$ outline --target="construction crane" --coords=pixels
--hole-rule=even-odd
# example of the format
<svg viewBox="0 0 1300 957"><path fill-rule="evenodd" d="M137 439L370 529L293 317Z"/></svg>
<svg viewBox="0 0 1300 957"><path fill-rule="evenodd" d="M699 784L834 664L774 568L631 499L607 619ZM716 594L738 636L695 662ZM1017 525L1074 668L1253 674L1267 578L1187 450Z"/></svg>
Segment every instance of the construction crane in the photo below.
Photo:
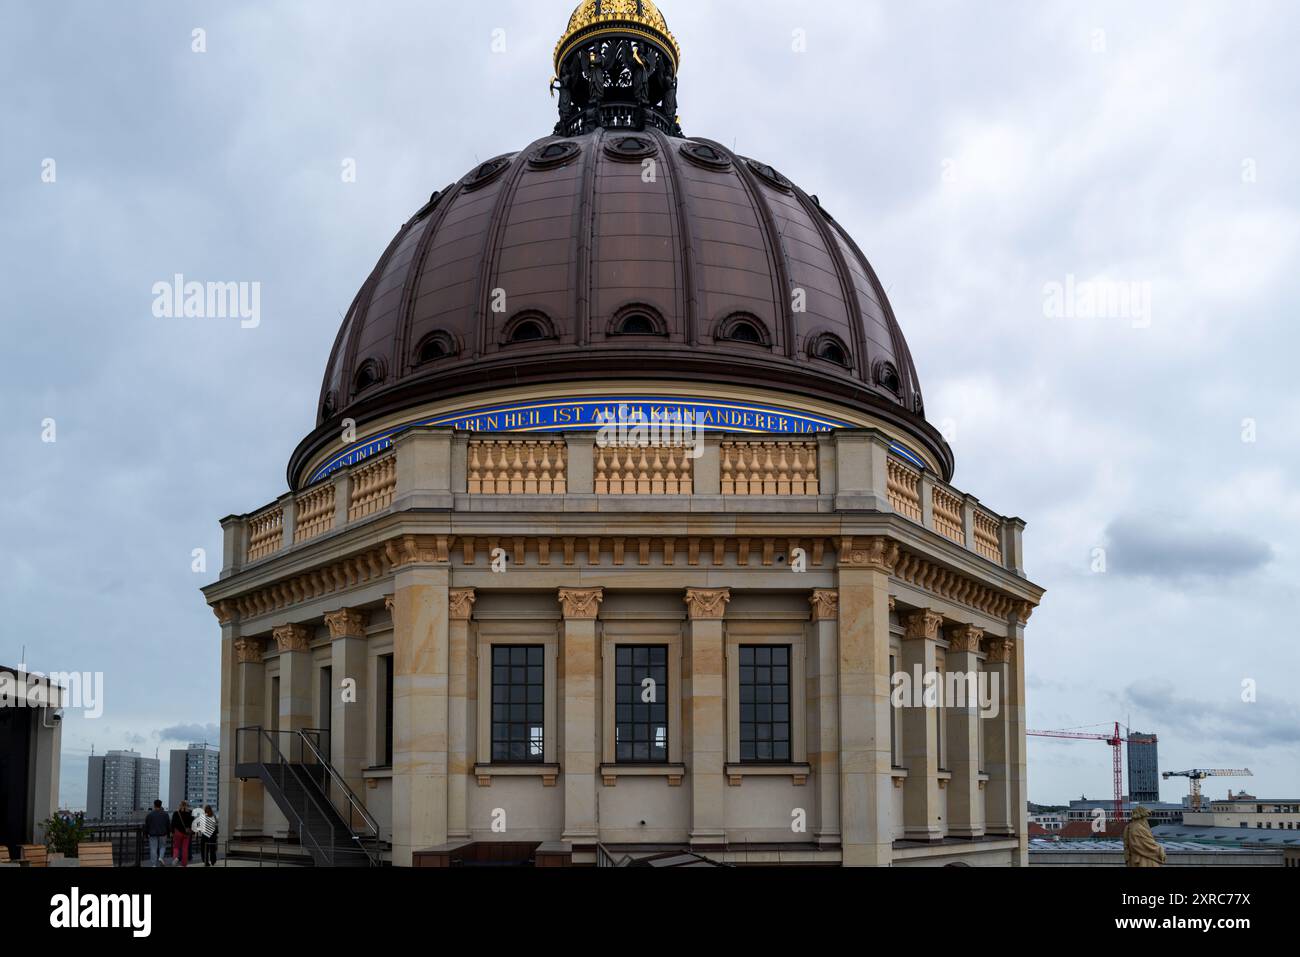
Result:
<svg viewBox="0 0 1300 957"><path fill-rule="evenodd" d="M1113 734L1104 734L1069 731L1043 731L1027 730L1026 734L1032 736L1072 739L1095 740L1103 741L1112 747L1113 753L1114 807L1113 813L1115 821L1123 821L1123 761L1120 744L1130 743L1147 744L1153 743L1150 739L1122 737L1120 733L1120 724L1115 721Z"/></svg>
<svg viewBox="0 0 1300 957"><path fill-rule="evenodd" d="M1197 811L1201 809L1201 782L1204 778L1212 776L1254 776L1250 769L1194 769L1186 771L1170 772L1162 772L1162 779L1178 776L1189 778L1190 805L1192 810Z"/></svg>

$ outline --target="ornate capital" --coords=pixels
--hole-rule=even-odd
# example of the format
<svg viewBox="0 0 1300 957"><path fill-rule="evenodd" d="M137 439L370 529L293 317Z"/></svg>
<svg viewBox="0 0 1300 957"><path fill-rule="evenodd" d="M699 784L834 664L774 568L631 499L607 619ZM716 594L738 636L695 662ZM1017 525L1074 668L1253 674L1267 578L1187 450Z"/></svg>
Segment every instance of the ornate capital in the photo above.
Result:
<svg viewBox="0 0 1300 957"><path fill-rule="evenodd" d="M218 620L220 625L224 626L230 624L233 620L237 610L233 603L228 601L223 600L216 603L211 606L214 613Z"/></svg>
<svg viewBox="0 0 1300 957"><path fill-rule="evenodd" d="M720 620L724 618L726 605L731 597L729 588L713 589L706 589L688 588L684 600L688 606L688 615L691 620Z"/></svg>
<svg viewBox="0 0 1300 957"><path fill-rule="evenodd" d="M344 638L364 638L367 616L363 611L345 608L325 615L324 619L328 627L331 640L336 640Z"/></svg>
<svg viewBox="0 0 1300 957"><path fill-rule="evenodd" d="M971 625L960 625L949 632L949 650L954 653L977 653L980 649L980 643L984 634L984 629Z"/></svg>
<svg viewBox="0 0 1300 957"><path fill-rule="evenodd" d="M233 641L237 664L261 664L263 660L264 644L263 640L259 638L243 637Z"/></svg>
<svg viewBox="0 0 1300 957"><path fill-rule="evenodd" d="M915 640L922 639L935 641L939 639L943 621L942 615L929 609L919 609L906 616L904 622L906 630L904 636L906 640Z"/></svg>
<svg viewBox="0 0 1300 957"><path fill-rule="evenodd" d="M394 611L395 603L395 595L384 596L385 608L390 614Z"/></svg>
<svg viewBox="0 0 1300 957"><path fill-rule="evenodd" d="M593 620L597 618L599 606L603 599L603 588L574 589L560 588L558 597L562 606L563 616L566 620Z"/></svg>
<svg viewBox="0 0 1300 957"><path fill-rule="evenodd" d="M892 573L898 561L900 552L898 544L887 538L875 537L856 539L845 537L840 542L840 563L841 567L862 568L870 568Z"/></svg>
<svg viewBox="0 0 1300 957"><path fill-rule="evenodd" d="M994 638L987 641L987 662L991 664L1005 664L1014 662L1016 651L1016 643L1014 639Z"/></svg>
<svg viewBox="0 0 1300 957"><path fill-rule="evenodd" d="M451 620L460 621L468 621L472 618L473 607L476 600L476 592L474 588L452 588L449 592L449 616Z"/></svg>
<svg viewBox="0 0 1300 957"><path fill-rule="evenodd" d="M300 652L305 652L309 650L311 633L309 629L302 625L293 624L279 627L273 629L273 637L281 654Z"/></svg>
<svg viewBox="0 0 1300 957"><path fill-rule="evenodd" d="M812 608L812 622L827 621L834 621L838 619L838 591L833 589L815 589L810 598Z"/></svg>

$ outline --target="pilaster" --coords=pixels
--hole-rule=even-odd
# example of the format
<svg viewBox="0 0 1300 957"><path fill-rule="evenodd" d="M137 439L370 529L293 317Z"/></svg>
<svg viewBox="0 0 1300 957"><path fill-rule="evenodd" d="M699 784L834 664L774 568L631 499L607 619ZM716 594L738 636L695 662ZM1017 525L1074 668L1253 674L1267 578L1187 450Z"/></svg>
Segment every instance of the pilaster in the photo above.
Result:
<svg viewBox="0 0 1300 957"><path fill-rule="evenodd" d="M940 815L938 732L938 689L929 683L937 674L937 643L941 635L943 616L929 609L918 609L905 617L906 630L902 646L903 669L912 680L912 698L902 710L902 753L908 776L904 784L904 831L906 839L929 841L943 839L945 827Z"/></svg>
<svg viewBox="0 0 1300 957"><path fill-rule="evenodd" d="M689 834L692 848L717 849L725 846L724 807L726 746L724 693L725 677L723 626L726 606L730 599L730 590L688 588L684 598L688 611L686 645L683 655L683 700L687 702L684 740L691 785L692 814Z"/></svg>
<svg viewBox="0 0 1300 957"><path fill-rule="evenodd" d="M564 677L563 712L563 774L565 793L565 825L562 839L576 850L593 847L598 839L597 808L598 734L596 685L597 665L597 617L604 590L600 588L574 589L562 588L557 592L563 615L562 656Z"/></svg>
<svg viewBox="0 0 1300 957"><path fill-rule="evenodd" d="M978 654L984 629L970 625L960 625L950 630L947 666L949 673L960 673L965 679L961 689L964 700L947 701L949 766L953 776L948 788L948 830L951 835L972 838L982 836L985 830L983 816L980 809L980 778L979 755L981 727L979 692L980 664Z"/></svg>

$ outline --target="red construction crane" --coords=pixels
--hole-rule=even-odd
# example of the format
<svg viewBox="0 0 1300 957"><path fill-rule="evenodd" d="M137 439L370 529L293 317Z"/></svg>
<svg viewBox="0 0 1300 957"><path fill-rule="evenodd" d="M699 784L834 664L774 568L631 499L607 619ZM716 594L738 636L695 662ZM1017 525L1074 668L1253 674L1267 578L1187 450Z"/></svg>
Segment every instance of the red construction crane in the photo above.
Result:
<svg viewBox="0 0 1300 957"><path fill-rule="evenodd" d="M1123 761L1120 744L1129 743L1149 744L1153 742L1148 738L1133 738L1121 737L1119 723L1115 721L1113 734L1102 734L1071 731L1043 731L1027 730L1026 734L1032 736L1072 739L1099 740L1108 743L1113 749L1114 808L1114 821L1123 821Z"/></svg>

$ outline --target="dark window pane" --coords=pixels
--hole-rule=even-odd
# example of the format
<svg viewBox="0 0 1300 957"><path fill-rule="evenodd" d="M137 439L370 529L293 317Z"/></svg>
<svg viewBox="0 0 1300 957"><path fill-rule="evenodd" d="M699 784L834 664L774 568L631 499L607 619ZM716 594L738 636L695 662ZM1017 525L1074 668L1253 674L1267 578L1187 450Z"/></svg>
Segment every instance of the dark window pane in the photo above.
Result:
<svg viewBox="0 0 1300 957"><path fill-rule="evenodd" d="M790 680L790 648L786 646L759 646L740 647L739 689L740 705L740 757L742 761L763 762L787 762L791 761Z"/></svg>
<svg viewBox="0 0 1300 957"><path fill-rule="evenodd" d="M616 759L621 762L663 762L668 760L668 727L667 646L618 646L615 653Z"/></svg>
<svg viewBox="0 0 1300 957"><path fill-rule="evenodd" d="M544 761L544 648L540 646L494 646L492 652L493 662L491 752L493 761L521 763Z"/></svg>

